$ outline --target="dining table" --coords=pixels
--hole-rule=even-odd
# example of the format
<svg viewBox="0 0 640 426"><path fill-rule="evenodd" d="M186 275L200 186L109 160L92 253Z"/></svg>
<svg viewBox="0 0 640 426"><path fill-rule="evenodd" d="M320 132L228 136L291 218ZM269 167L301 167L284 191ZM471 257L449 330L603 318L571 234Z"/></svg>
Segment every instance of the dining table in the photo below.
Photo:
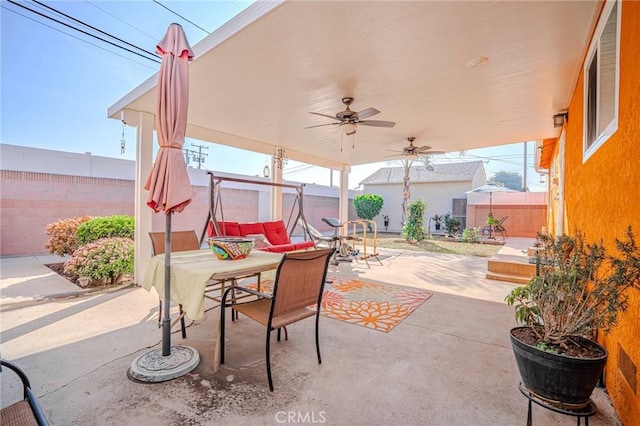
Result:
<svg viewBox="0 0 640 426"><path fill-rule="evenodd" d="M281 261L284 254L257 250L251 251L248 256L242 259L230 260L220 260L209 250L190 250L192 251L173 252L171 256L170 275L170 302L182 305L182 310L190 319L195 320L201 319L205 312L205 293L211 289L212 283L220 284L220 299L226 285L236 285L238 280L246 277L257 276L264 272L276 269ZM164 254L154 256L148 263L141 286L150 292L153 288L160 296L164 298L165 261ZM214 357L214 372L218 372L219 364L218 360L220 328L220 323L216 337Z"/></svg>

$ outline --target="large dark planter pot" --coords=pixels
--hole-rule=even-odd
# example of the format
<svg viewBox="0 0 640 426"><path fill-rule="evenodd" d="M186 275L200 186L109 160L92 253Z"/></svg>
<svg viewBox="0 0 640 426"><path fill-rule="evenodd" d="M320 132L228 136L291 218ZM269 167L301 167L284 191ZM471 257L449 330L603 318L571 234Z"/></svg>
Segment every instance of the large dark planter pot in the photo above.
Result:
<svg viewBox="0 0 640 426"><path fill-rule="evenodd" d="M604 348L593 341L579 337L574 338L587 345L591 345L600 348L605 355L597 358L576 358L547 352L522 342L513 336L513 330L529 327L516 327L511 330L510 337L515 357L524 386L532 392L552 402L558 402L574 405L576 409L587 404L605 365L608 354Z"/></svg>

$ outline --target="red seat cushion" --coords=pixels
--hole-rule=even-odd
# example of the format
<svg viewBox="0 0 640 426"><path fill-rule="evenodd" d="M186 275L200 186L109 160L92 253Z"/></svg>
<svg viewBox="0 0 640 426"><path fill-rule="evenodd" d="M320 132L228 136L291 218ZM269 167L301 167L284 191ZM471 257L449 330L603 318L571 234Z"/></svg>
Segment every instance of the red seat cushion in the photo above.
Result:
<svg viewBox="0 0 640 426"><path fill-rule="evenodd" d="M238 222L224 221L219 221L218 224L218 228L223 236L242 236ZM207 235L210 237L217 236L214 226L212 221L210 221L207 227Z"/></svg>
<svg viewBox="0 0 640 426"><path fill-rule="evenodd" d="M288 234L283 221L279 220L280 221L268 222L263 222L264 229L264 233L270 242L275 246L280 245L291 244Z"/></svg>
<svg viewBox="0 0 640 426"><path fill-rule="evenodd" d="M295 250L300 250L309 248L314 247L314 243L311 241L300 241L302 242L297 242L293 243L295 248Z"/></svg>
<svg viewBox="0 0 640 426"><path fill-rule="evenodd" d="M257 222L253 223L240 223L239 226L239 230L242 236L245 236L249 234L264 234L266 235L263 225L264 224L260 222Z"/></svg>
<svg viewBox="0 0 640 426"><path fill-rule="evenodd" d="M275 245L264 247L257 250L260 250L272 252L281 253L295 250L295 246L292 244L284 244L282 245Z"/></svg>

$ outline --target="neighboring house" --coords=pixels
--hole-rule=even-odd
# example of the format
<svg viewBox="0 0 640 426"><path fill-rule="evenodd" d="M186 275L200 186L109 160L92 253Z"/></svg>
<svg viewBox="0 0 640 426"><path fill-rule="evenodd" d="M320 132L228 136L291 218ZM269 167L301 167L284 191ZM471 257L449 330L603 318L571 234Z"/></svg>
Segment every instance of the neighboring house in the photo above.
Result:
<svg viewBox="0 0 640 426"><path fill-rule="evenodd" d="M449 213L461 222L463 228L465 227L467 210L466 192L472 189L487 184L486 175L482 161L443 164L423 165L411 167L410 174L410 200L424 199L428 205L425 215L425 227L431 222L431 232L435 231L434 222L427 220L434 215L442 215ZM393 232L400 232L402 228L402 214L404 167L386 167L378 170L361 182L364 193L372 193L381 195L384 202L381 212L375 219L379 230L384 230L383 219L385 215L389 216L389 224L388 231Z"/></svg>
<svg viewBox="0 0 640 426"><path fill-rule="evenodd" d="M583 67L578 73L574 92L567 106L568 116L559 139L545 140L540 145L539 167L550 171L548 222L549 231L556 234L582 232L588 241L602 240L613 252L615 238L622 238L631 225L640 243L640 168L638 164L640 147L640 1L607 2L603 4L603 9L596 29L584 55ZM629 304L627 313L621 316L618 326L608 335L599 332L598 339L609 352L604 379L607 389L622 424L640 424L640 290L632 290L628 292Z"/></svg>

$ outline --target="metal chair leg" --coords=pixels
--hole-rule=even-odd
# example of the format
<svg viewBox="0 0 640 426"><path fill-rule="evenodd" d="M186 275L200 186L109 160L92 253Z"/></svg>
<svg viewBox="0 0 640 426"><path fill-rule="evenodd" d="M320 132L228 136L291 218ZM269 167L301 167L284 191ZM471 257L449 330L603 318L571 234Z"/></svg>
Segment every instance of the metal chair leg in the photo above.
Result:
<svg viewBox="0 0 640 426"><path fill-rule="evenodd" d="M180 320L182 336L183 339L187 338L186 333L185 316L182 308L182 304L179 304Z"/></svg>
<svg viewBox="0 0 640 426"><path fill-rule="evenodd" d="M233 288L229 288L223 293L221 301L221 307L220 312L221 310L220 327L220 337L219 335L220 343L220 364L224 364L225 344L225 324L226 298L229 292Z"/></svg>
<svg viewBox="0 0 640 426"><path fill-rule="evenodd" d="M272 378L271 372L270 353L270 343L271 331L270 327L267 328L266 343L266 366L267 370L268 380L270 391L274 391L273 383Z"/></svg>
<svg viewBox="0 0 640 426"><path fill-rule="evenodd" d="M318 363L321 364L321 358L319 342L319 318L320 306L318 306L318 308L316 316L315 333L316 341L316 347L317 351Z"/></svg>

